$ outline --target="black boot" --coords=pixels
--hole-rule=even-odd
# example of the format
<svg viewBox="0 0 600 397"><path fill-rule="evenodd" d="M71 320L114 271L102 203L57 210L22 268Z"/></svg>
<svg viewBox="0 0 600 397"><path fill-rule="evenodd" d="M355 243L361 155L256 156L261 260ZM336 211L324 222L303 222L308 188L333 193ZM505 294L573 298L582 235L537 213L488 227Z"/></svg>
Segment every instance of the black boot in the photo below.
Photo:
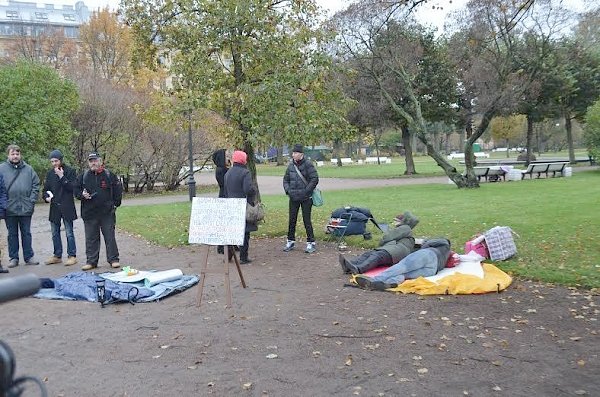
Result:
<svg viewBox="0 0 600 397"><path fill-rule="evenodd" d="M341 254L339 254L338 260L344 274L349 274L351 273L347 266L346 265L346 261L345 257Z"/></svg>
<svg viewBox="0 0 600 397"><path fill-rule="evenodd" d="M358 285L362 288L368 290L372 290L383 291L387 289L397 287L397 284L394 283L390 284L380 281L374 281L370 278L366 276L361 275L357 275L355 279Z"/></svg>

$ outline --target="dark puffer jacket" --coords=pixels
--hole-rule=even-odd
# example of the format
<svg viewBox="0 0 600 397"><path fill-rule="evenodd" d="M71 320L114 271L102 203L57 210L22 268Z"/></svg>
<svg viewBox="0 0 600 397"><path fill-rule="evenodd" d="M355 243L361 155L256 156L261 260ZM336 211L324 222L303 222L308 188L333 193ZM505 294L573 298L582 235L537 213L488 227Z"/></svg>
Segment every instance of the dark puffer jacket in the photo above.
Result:
<svg viewBox="0 0 600 397"><path fill-rule="evenodd" d="M393 263L397 263L406 256L413 252L415 241L412 235L412 229L407 225L401 225L389 231L385 234L380 242L380 246L375 250L383 250L389 253L392 258Z"/></svg>
<svg viewBox="0 0 600 397"><path fill-rule="evenodd" d="M445 268L446 262L447 262L451 252L451 244L449 240L444 238L436 238L427 240L422 244L421 249L425 249L427 248L431 249L436 253L438 261L438 266L437 270L438 272Z"/></svg>
<svg viewBox="0 0 600 397"><path fill-rule="evenodd" d="M292 201L303 201L311 198L312 193L316 187L319 181L318 174L313 164L304 158L303 158L298 162L290 161L286 170L283 181L283 185L286 195L288 195ZM294 162L306 180L307 184L303 181L295 170Z"/></svg>

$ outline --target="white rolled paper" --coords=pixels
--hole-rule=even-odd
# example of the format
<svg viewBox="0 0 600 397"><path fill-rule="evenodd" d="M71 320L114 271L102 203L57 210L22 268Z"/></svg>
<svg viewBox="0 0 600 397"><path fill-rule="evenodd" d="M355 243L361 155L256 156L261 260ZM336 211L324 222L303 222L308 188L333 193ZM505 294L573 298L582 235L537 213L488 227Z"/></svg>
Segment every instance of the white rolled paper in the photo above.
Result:
<svg viewBox="0 0 600 397"><path fill-rule="evenodd" d="M144 280L145 287L151 287L162 282L173 281L180 279L183 277L182 271L178 269L173 269L169 270L156 272L152 272L147 274Z"/></svg>

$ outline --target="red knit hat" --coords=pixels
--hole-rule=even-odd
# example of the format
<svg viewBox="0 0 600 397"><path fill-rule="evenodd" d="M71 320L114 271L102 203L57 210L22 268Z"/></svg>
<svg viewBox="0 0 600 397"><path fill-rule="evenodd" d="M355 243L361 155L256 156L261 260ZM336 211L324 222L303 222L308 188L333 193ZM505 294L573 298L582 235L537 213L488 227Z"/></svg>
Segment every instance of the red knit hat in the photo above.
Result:
<svg viewBox="0 0 600 397"><path fill-rule="evenodd" d="M244 165L248 164L247 163L247 154L243 151L237 150L233 152L232 158L232 162Z"/></svg>

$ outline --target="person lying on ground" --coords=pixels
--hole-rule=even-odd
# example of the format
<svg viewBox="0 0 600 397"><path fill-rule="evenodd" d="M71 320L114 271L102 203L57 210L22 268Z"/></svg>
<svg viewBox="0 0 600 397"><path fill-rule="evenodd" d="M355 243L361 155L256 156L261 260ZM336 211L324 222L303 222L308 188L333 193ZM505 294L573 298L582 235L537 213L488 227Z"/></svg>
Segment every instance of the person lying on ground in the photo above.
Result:
<svg viewBox="0 0 600 397"><path fill-rule="evenodd" d="M454 267L457 263L457 255L451 251L451 244L449 240L445 238L437 238L424 241L422 248L410 254L394 265L374 277L369 277L362 275L357 275L355 280L360 287L365 289L382 291L390 288L394 288L407 279L414 279L420 277L428 277L436 274L445 267Z"/></svg>
<svg viewBox="0 0 600 397"><path fill-rule="evenodd" d="M378 248L366 252L355 258L347 258L340 254L339 259L340 266L345 274L360 274L381 266L391 266L399 261L414 251L415 244L415 240L412 234L412 230L419 222L418 218L408 211L395 217L395 227L383 235Z"/></svg>

